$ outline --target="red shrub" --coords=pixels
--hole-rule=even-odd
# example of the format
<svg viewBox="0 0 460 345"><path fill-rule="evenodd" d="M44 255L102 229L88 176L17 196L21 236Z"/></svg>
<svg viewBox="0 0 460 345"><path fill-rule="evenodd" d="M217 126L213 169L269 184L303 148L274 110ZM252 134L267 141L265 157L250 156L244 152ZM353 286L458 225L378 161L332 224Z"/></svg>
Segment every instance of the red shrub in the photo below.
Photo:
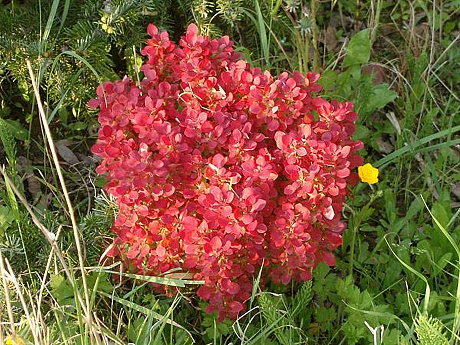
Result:
<svg viewBox="0 0 460 345"><path fill-rule="evenodd" d="M283 73L276 78L266 71L251 67L233 48L227 36L214 40L198 35L198 28L192 24L178 46L169 40L166 32L159 33L154 25L148 27L150 38L142 52L148 59L142 67L145 77L139 86L127 78L113 83L107 82L98 87L96 99L90 101L90 107L100 108L99 120L101 127L98 140L91 151L104 159L96 171L107 176L107 191L115 197L120 209L114 224L116 250L110 253L129 263L130 270L155 276L178 267L193 273L194 278L206 282L197 290L198 296L209 302L206 312L217 311L220 319L238 317L251 293L254 276L264 264L262 283L270 279L276 283L310 279L312 270L319 261L334 266L333 250L340 245L345 224L340 220L343 200L347 193L347 185L357 182L356 173L351 171L363 162L355 152L363 147L361 142L352 140L357 114L352 111L352 103L329 102L312 94L321 90L317 74Z"/></svg>

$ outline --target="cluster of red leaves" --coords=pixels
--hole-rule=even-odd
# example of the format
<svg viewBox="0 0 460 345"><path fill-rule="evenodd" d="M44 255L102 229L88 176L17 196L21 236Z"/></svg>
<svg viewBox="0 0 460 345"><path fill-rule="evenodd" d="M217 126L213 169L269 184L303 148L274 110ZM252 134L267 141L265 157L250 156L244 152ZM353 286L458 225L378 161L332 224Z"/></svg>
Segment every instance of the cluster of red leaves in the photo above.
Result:
<svg viewBox="0 0 460 345"><path fill-rule="evenodd" d="M91 151L104 159L96 171L107 176L106 190L116 199L120 209L113 227L116 247L110 254L128 262L130 269L143 274L156 275L179 268L192 273L195 279L205 281L196 294L208 303L207 312L217 311L220 319L238 317L251 293L253 279L263 264L262 283L270 278L273 282L286 284L292 280L307 280L311 278L311 271L319 261L334 266L333 250L339 246L345 225L340 219L343 200L347 192L347 184L357 183L357 174L351 171L363 162L355 152L363 147L361 142L352 140L357 114L353 112L351 103L329 102L312 94L321 90L317 74L283 73L276 78L266 71L251 67L232 47L232 42L226 36L217 40L198 35L197 27L191 24L178 46L169 40L167 32L160 32L153 24L148 27L150 38L142 52L148 59L141 68L145 76L138 86L128 78L113 83L107 82L98 87L96 99L90 101L90 107L100 108L99 121L101 125L98 140Z"/></svg>

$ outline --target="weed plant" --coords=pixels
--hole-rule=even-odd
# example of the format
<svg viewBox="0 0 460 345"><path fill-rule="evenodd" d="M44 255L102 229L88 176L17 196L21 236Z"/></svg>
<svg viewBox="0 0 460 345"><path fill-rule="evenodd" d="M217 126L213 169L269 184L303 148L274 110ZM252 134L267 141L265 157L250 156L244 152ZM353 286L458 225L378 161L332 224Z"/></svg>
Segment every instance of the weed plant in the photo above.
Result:
<svg viewBox="0 0 460 345"><path fill-rule="evenodd" d="M455 0L417 1L368 0L364 1L273 0L179 1L26 0L1 2L0 11L0 158L2 177L0 189L0 344L254 344L458 344L460 336L460 221L460 95L459 2ZM104 252L111 243L110 225L117 210L111 198L100 191L105 182L94 175L95 162L88 151L95 138L96 115L86 105L101 80L118 78L126 74L141 79L139 54L149 21L170 32L176 40L191 21L197 23L202 33L214 36L229 34L248 61L276 74L284 69L321 72L321 83L330 99L352 100L360 117L355 138L365 142L364 159L380 169L378 185L357 184L343 211L348 223L335 267L317 266L310 282L258 289L257 276L247 312L235 321L217 322L215 315L207 315L193 293L193 281L175 271L159 278L125 274L118 263L103 264ZM175 298L152 293L151 282L166 284L181 291Z"/></svg>

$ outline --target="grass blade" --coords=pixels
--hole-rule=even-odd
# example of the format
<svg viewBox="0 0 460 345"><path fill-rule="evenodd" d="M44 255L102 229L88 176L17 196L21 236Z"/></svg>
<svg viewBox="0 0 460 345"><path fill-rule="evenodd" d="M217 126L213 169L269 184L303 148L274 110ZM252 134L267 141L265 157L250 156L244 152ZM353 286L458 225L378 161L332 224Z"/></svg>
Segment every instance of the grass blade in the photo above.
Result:
<svg viewBox="0 0 460 345"><path fill-rule="evenodd" d="M439 139L445 136L449 136L455 133L460 131L460 125L439 132L425 137L414 143L414 142L389 154L375 163L374 166L380 168L382 168L389 164L394 160L400 157L409 152L419 152L420 150L416 151L415 149L428 143L431 141ZM453 140L449 142L452 145L456 145L458 142L458 140Z"/></svg>

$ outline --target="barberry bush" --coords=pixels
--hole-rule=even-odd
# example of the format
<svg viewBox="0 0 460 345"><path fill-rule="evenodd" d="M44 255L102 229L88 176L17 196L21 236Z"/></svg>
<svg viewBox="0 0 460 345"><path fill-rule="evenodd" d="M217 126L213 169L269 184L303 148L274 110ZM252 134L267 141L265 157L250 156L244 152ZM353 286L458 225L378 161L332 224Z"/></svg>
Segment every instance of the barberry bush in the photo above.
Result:
<svg viewBox="0 0 460 345"><path fill-rule="evenodd" d="M357 182L357 173L352 170L363 163L356 151L363 147L361 142L352 140L358 115L353 111L351 102L328 101L315 95L321 90L317 74L283 73L276 77L267 71L252 67L233 48L233 44L227 36L217 39L200 36L196 25L191 24L178 46L152 24L147 28L150 38L142 52L147 58L141 69L145 78L138 83L126 77L122 81L106 82L98 87L97 98L90 101L91 107L100 109L99 120L101 128L92 152L103 158L96 172L107 175L106 189L115 199L120 208L112 230L117 235L109 255L123 261L127 269L135 273L157 275L178 268L193 275L194 279L205 281L196 293L208 303L207 312L217 312L220 320L237 317L243 310L252 290L254 276L262 269L261 284L270 280L277 284L310 279L312 270L320 261L333 266L335 261L332 251L341 244L345 224L341 219L342 205L349 186Z"/></svg>

